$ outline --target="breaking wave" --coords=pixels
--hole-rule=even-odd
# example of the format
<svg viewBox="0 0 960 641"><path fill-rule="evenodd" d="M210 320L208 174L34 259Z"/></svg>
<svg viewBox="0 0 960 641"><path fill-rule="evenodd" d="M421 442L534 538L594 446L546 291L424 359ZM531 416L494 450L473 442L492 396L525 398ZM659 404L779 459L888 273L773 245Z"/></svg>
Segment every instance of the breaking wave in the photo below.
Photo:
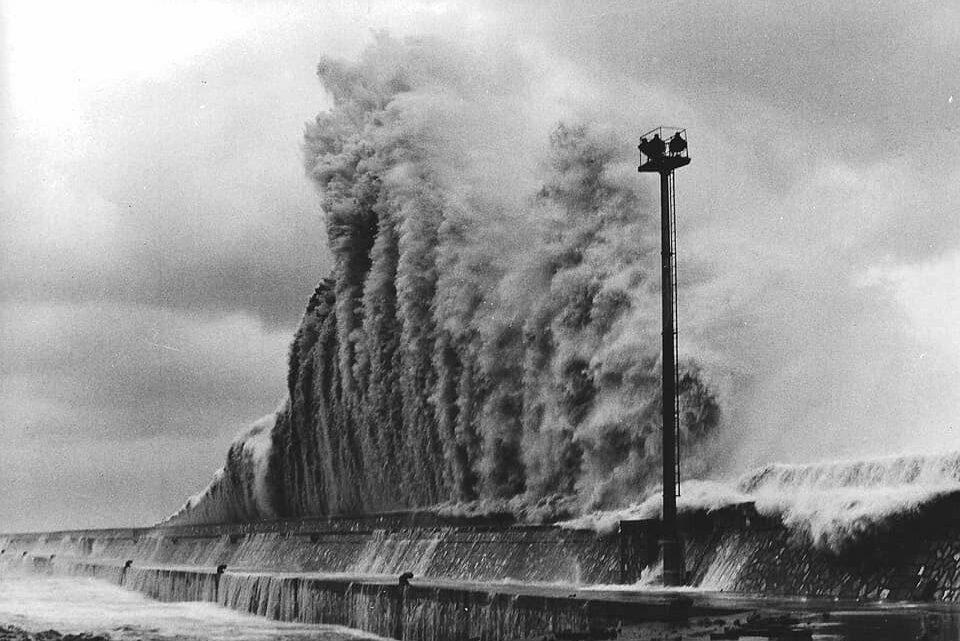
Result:
<svg viewBox="0 0 960 641"><path fill-rule="evenodd" d="M356 63L322 59L317 72L335 105L307 126L304 145L306 171L319 190L334 267L314 292L289 352L288 398L272 425L233 445L224 470L203 493L172 518L174 522L227 521L380 511L420 506L503 503L541 519L624 503L657 479L660 459L659 256L656 202L639 191L630 149L600 127L565 120L545 126L536 110L524 109L534 72L516 60L496 66L457 46L434 40L397 41L381 34ZM687 461L702 473L696 453L720 424L720 409L711 385L694 361L680 366L681 442Z"/></svg>
<svg viewBox="0 0 960 641"><path fill-rule="evenodd" d="M266 476L270 453L271 439L277 415L273 413L259 419L237 437L229 449L225 465L216 471L208 486L188 499L180 509L168 518L167 522L183 524L267 520L277 517L270 502Z"/></svg>
<svg viewBox="0 0 960 641"><path fill-rule="evenodd" d="M918 455L887 457L868 460L831 462L811 465L771 465L744 476L738 481L738 488L752 497L759 513L778 517L788 526L820 546L836 550L872 531L889 518L916 512L925 504L943 495L960 491L960 451L937 455Z"/></svg>
<svg viewBox="0 0 960 641"><path fill-rule="evenodd" d="M777 518L800 536L821 548L837 551L873 532L890 519L918 512L924 505L945 495L960 492L960 451L936 455L893 456L857 461L838 461L804 465L773 464L745 474L736 480L724 482L691 480L682 483L678 506L679 512L712 511L733 505L751 503L761 515ZM569 528L588 528L603 532L613 531L621 519L659 519L663 506L657 487L643 500L621 509L597 511L559 524Z"/></svg>
<svg viewBox="0 0 960 641"><path fill-rule="evenodd" d="M568 526L609 529L621 518L649 518L659 513L660 403L658 236L655 201L639 188L632 157L619 139L601 126L552 112L536 91L536 70L506 54L495 64L456 45L434 40L397 41L381 34L356 62L323 59L317 72L334 105L307 125L304 140L305 169L318 190L334 267L316 288L290 347L287 398L280 409L232 445L225 465L208 487L171 518L172 522L225 522L380 511L430 506L443 513L464 515L506 511L533 522L569 519ZM716 480L714 465L768 427L747 421L722 431L719 373L688 358L680 362L681 444L685 478L679 509L708 510L748 501L822 547L835 548L958 487L958 454L801 465L770 465L733 480Z"/></svg>

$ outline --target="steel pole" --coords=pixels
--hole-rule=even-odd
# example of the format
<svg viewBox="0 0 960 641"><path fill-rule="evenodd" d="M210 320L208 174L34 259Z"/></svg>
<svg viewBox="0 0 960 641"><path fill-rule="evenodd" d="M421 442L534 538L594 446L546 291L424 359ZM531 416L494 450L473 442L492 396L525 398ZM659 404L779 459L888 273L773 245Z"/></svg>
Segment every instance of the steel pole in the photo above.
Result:
<svg viewBox="0 0 960 641"><path fill-rule="evenodd" d="M670 182L672 171L660 171L661 206L661 258L662 294L662 447L663 469L663 507L662 512L661 551L663 562L663 582L665 586L682 585L684 578L682 555L678 537L676 517L676 431L675 402L676 396L674 308L674 286L672 268L672 237L670 204Z"/></svg>

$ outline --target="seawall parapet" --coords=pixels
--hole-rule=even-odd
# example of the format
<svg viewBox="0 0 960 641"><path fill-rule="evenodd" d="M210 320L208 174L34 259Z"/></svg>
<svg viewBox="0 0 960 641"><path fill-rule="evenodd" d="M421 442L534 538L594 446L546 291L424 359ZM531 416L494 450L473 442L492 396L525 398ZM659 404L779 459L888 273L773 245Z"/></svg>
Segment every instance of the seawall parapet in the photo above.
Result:
<svg viewBox="0 0 960 641"><path fill-rule="evenodd" d="M539 631L602 630L626 621L744 608L751 598L792 597L856 604L887 603L896 601L960 603L960 497L950 494L864 530L842 548L824 547L746 503L711 512L691 512L682 516L689 583L696 591L669 595L636 583L656 574L658 526L657 521L623 521L617 533L606 534L548 526L511 526L493 520L451 524L440 519L397 514L366 517L219 525L84 530L0 535L0 561L33 571L60 572L99 577L163 600L206 600L275 618L341 624L405 639L472 638L508 639ZM447 636L430 636L430 626L447 631ZM413 574L413 581L397 582L405 572Z"/></svg>
<svg viewBox="0 0 960 641"><path fill-rule="evenodd" d="M596 638L609 638L622 623L677 618L689 615L691 602L685 595L649 594L628 601L580 589L577 585L611 583L619 571L617 538L550 527L435 527L369 530L340 523L328 531L313 524L282 531L273 524L249 525L244 532L223 526L143 529L89 530L0 536L5 562L32 571L97 577L166 601L203 600L281 620L340 624L403 640L514 639L552 631L592 635ZM697 611L711 614L719 609L704 605Z"/></svg>

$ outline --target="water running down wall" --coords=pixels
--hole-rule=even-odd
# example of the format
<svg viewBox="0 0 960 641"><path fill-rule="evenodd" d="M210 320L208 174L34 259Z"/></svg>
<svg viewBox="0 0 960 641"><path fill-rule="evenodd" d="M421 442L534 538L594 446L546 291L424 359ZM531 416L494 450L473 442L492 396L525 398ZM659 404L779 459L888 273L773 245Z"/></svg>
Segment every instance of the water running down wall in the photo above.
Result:
<svg viewBox="0 0 960 641"><path fill-rule="evenodd" d="M553 527L493 528L462 528L440 527L396 530L272 531L268 524L261 532L252 527L244 533L215 526L206 527L87 531L44 534L12 535L0 538L6 560L26 551L30 558L79 561L121 566L131 560L134 566L212 568L225 565L233 571L333 573L361 576L386 576L394 578L404 572L414 572L415 576L460 581L527 581L573 585L616 582L619 577L619 551L617 537L600 536L590 531L571 531Z"/></svg>
<svg viewBox="0 0 960 641"><path fill-rule="evenodd" d="M426 527L390 530L365 529L362 521L339 520L325 530L316 522L303 522L300 527L267 523L242 526L207 526L11 535L0 537L3 563L43 571L63 571L105 579L165 600L206 600L276 618L346 624L389 635L399 573L410 571L425 585L413 586L419 610L403 611L405 630L427 629L423 621L447 617L453 627L477 625L504 630L543 630L556 625L595 625L599 619L576 619L574 614L585 602L563 596L589 593L589 586L633 582L656 561L656 522L622 523L619 535L546 527ZM919 601L960 602L960 494L945 494L912 512L896 514L839 550L819 546L748 504L707 512L686 512L681 519L690 584L705 590L769 596L834 598L867 601ZM523 594L524 590L540 585L552 594ZM484 619L469 623L457 612L465 607L470 616Z"/></svg>
<svg viewBox="0 0 960 641"><path fill-rule="evenodd" d="M217 526L29 534L0 536L3 564L43 572L64 572L107 580L166 601L203 600L278 619L340 624L403 639L509 639L549 630L584 631L623 619L619 604L591 604L590 600L570 601L565 592L575 584L610 582L618 570L616 541L590 532L574 532L551 528L429 528L388 531L363 529L362 524L340 521L330 531L317 531L316 524L307 522L301 533L293 527L278 532L275 524L248 525L246 533ZM522 586L510 586L509 579L541 581L566 586L535 594L524 593ZM397 575L408 570L442 582L437 585L398 586ZM662 605L646 610L639 606L631 616L654 616Z"/></svg>

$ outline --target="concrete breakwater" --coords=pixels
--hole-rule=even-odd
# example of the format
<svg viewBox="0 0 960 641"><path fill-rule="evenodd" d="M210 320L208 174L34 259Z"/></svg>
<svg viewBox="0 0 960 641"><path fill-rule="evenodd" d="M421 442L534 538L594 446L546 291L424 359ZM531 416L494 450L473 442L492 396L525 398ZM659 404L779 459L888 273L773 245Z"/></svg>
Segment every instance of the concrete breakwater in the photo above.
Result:
<svg viewBox="0 0 960 641"><path fill-rule="evenodd" d="M38 572L63 573L100 578L166 601L208 601L281 620L339 624L401 639L514 639L549 631L589 633L600 639L621 621L672 616L685 604L673 597L654 597L628 606L616 600L573 594L576 585L612 582L620 571L618 540L586 531L567 531L552 527L510 527L483 521L473 526L419 522L412 528L392 517L376 521L374 530L369 519L345 519L252 524L78 531L0 535L3 564ZM397 581L405 571L414 574L414 583Z"/></svg>
<svg viewBox="0 0 960 641"><path fill-rule="evenodd" d="M26 553L33 558L67 559L112 564L216 568L224 565L232 570L394 576L410 571L417 577L464 581L524 581L573 585L618 582L620 552L616 536L600 536L590 531L541 527L445 526L386 529L369 529L348 519L326 522L300 522L283 528L278 523L125 529L71 531L0 536L4 558Z"/></svg>
<svg viewBox="0 0 960 641"><path fill-rule="evenodd" d="M202 600L282 620L340 624L402 639L514 639L550 631L588 633L602 639L605 630L633 622L750 607L745 596L841 599L848 602L909 601L960 602L960 497L947 495L914 513L901 514L837 551L818 547L774 519L758 515L750 504L683 516L689 583L701 590L683 595L614 584L633 584L656 564L657 521L622 522L618 533L603 535L587 530L515 526L493 519L464 522L397 516L220 525L77 531L0 535L0 559L6 567L98 577L167 601ZM397 577L412 572L413 581L404 586Z"/></svg>

